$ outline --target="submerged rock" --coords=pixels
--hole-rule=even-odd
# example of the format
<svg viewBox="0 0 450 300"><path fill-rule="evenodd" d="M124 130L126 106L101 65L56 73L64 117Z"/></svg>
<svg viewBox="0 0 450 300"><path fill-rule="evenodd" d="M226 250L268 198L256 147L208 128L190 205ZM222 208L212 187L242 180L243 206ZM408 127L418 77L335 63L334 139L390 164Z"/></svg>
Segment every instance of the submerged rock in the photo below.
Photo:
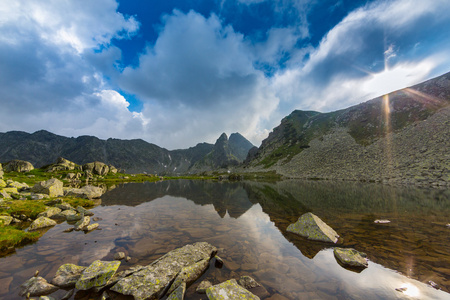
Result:
<svg viewBox="0 0 450 300"><path fill-rule="evenodd" d="M53 284L59 287L64 288L73 288L78 280L81 276L82 272L87 268L85 267L79 266L72 264L65 264L61 266L60 266L51 282Z"/></svg>
<svg viewBox="0 0 450 300"><path fill-rule="evenodd" d="M56 225L57 223L53 220L46 217L39 217L39 218L33 221L30 226L28 230L31 231L39 229Z"/></svg>
<svg viewBox="0 0 450 300"><path fill-rule="evenodd" d="M257 287L258 287L262 286L251 277L250 276L246 276L244 275L243 277L242 275L238 281L239 285L247 289L251 289Z"/></svg>
<svg viewBox="0 0 450 300"><path fill-rule="evenodd" d="M260 298L244 288L237 283L235 279L231 279L220 284L212 286L205 291L207 295L209 300L242 299L255 299L259 300Z"/></svg>
<svg viewBox="0 0 450 300"><path fill-rule="evenodd" d="M366 257L366 254L358 251L352 248L334 248L334 255L337 260L342 266L347 267L362 268L366 268L368 265Z"/></svg>
<svg viewBox="0 0 450 300"><path fill-rule="evenodd" d="M336 243L338 241L339 235L329 226L318 217L309 212L304 214L300 217L296 223L291 224L287 227L287 231L294 233L307 238L311 240Z"/></svg>
<svg viewBox="0 0 450 300"><path fill-rule="evenodd" d="M49 283L43 278L39 276L37 277L33 277L28 280L20 286L20 288L19 295L23 297L29 294L31 296L41 296L50 294L54 292L59 289L58 287L53 285Z"/></svg>
<svg viewBox="0 0 450 300"><path fill-rule="evenodd" d="M49 195L51 197L55 197L62 196L64 195L63 186L63 182L55 178L51 178L50 180L44 181L39 182L34 185L31 190L33 193L37 193Z"/></svg>
<svg viewBox="0 0 450 300"><path fill-rule="evenodd" d="M206 294L206 290L213 285L212 284L210 281L206 280L205 280L201 282L198 286L196 290L197 293L202 294Z"/></svg>
<svg viewBox="0 0 450 300"><path fill-rule="evenodd" d="M168 285L172 282L181 270L202 260L209 260L218 251L215 247L205 242L199 242L176 249L169 252L149 265L125 278L120 279L110 290L126 295L132 295L136 299L153 299L162 297Z"/></svg>
<svg viewBox="0 0 450 300"><path fill-rule="evenodd" d="M118 252L114 254L114 260L122 260L126 258L126 254L123 252Z"/></svg>
<svg viewBox="0 0 450 300"><path fill-rule="evenodd" d="M81 276L76 283L76 288L80 290L87 290L94 287L100 287L105 286L112 277L113 277L120 265L120 261L111 261L111 262L96 260L87 268L83 271Z"/></svg>

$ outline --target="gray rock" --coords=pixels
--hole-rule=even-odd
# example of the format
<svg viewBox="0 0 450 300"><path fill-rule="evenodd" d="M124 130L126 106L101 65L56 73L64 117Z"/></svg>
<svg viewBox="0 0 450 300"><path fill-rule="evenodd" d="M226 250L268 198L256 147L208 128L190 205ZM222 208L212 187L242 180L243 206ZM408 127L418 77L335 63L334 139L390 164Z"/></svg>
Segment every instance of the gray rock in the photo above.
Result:
<svg viewBox="0 0 450 300"><path fill-rule="evenodd" d="M32 200L41 200L49 196L47 195L41 194L37 193L39 194L32 194L31 197Z"/></svg>
<svg viewBox="0 0 450 300"><path fill-rule="evenodd" d="M334 255L336 259L342 266L347 267L362 268L366 268L368 265L365 253L360 252L352 248L334 248Z"/></svg>
<svg viewBox="0 0 450 300"><path fill-rule="evenodd" d="M6 182L2 179L0 179L0 189L3 188L7 186Z"/></svg>
<svg viewBox="0 0 450 300"><path fill-rule="evenodd" d="M81 206L78 206L76 209L80 214L84 214L86 216L93 216L94 214L94 213L88 210Z"/></svg>
<svg viewBox="0 0 450 300"><path fill-rule="evenodd" d="M79 188L71 188L66 190L65 192L65 196L71 196L75 197L88 199L99 198L103 193L103 189L101 188L90 185L87 185L83 187L78 189Z"/></svg>
<svg viewBox="0 0 450 300"><path fill-rule="evenodd" d="M204 259L198 262L186 267L182 268L181 272L178 274L170 288L169 287L168 293L171 293L179 287L182 283L186 283L187 286L189 286L199 278L206 270L209 266L209 260L211 259L207 258L209 259Z"/></svg>
<svg viewBox="0 0 450 300"><path fill-rule="evenodd" d="M80 290L87 290L96 287L100 287L105 286L112 277L113 277L120 265L120 261L115 261L109 262L97 260L93 262L90 266L83 271L81 276L76 283L76 288Z"/></svg>
<svg viewBox="0 0 450 300"><path fill-rule="evenodd" d="M173 292L171 292L167 299L168 300L183 300L184 298L185 293L186 289L186 283L184 282L178 286Z"/></svg>
<svg viewBox="0 0 450 300"><path fill-rule="evenodd" d="M11 224L11 223L14 219L13 217L9 216L0 216L0 226L7 226Z"/></svg>
<svg viewBox="0 0 450 300"><path fill-rule="evenodd" d="M72 264L64 264L59 267L54 277L51 282L52 284L61 288L73 288L78 280L81 276L82 272L87 268L85 267L79 266Z"/></svg>
<svg viewBox="0 0 450 300"><path fill-rule="evenodd" d="M243 277L242 275L238 281L239 285L247 289L251 289L257 287L258 287L262 286L251 277L250 276L246 276L244 275Z"/></svg>
<svg viewBox="0 0 450 300"><path fill-rule="evenodd" d="M94 174L102 176L107 175L109 171L109 166L101 162L91 162L93 163L88 163L84 165L83 166L83 171L89 171L93 173Z"/></svg>
<svg viewBox="0 0 450 300"><path fill-rule="evenodd" d="M260 298L239 285L237 283L235 279L231 279L220 284L212 286L213 287L208 288L206 292L208 299L212 300L235 299L254 299L259 300Z"/></svg>
<svg viewBox="0 0 450 300"><path fill-rule="evenodd" d="M32 231L44 228L53 226L57 224L55 221L46 217L40 217L33 221L28 229L30 231Z"/></svg>
<svg viewBox="0 0 450 300"><path fill-rule="evenodd" d="M62 196L64 195L63 186L63 182L55 178L48 179L50 180L40 182L35 184L31 190L34 193L39 193L48 195L51 197L55 197Z"/></svg>
<svg viewBox="0 0 450 300"><path fill-rule="evenodd" d="M45 211L41 213L38 214L38 217L45 217L50 218L55 215L61 213L61 209L60 209L56 207L52 207L50 208L49 208Z"/></svg>
<svg viewBox="0 0 450 300"><path fill-rule="evenodd" d="M75 224L75 230L77 231L84 230L90 223L90 218L89 216L85 216L79 221Z"/></svg>
<svg viewBox="0 0 450 300"><path fill-rule="evenodd" d="M62 210L71 210L75 211L75 208L74 208L69 204L65 202L63 202L61 203L56 205L56 207L60 208Z"/></svg>
<svg viewBox="0 0 450 300"><path fill-rule="evenodd" d="M205 280L201 282L198 286L196 290L197 293L202 294L206 294L206 290L213 285L212 284L210 281L206 280Z"/></svg>
<svg viewBox="0 0 450 300"><path fill-rule="evenodd" d="M162 297L165 290L168 286L175 278L182 269L202 260L209 260L218 251L215 247L205 242L199 242L182 247L171 251L149 265L125 278L120 279L110 290L126 295L132 295L136 299L152 299Z"/></svg>
<svg viewBox="0 0 450 300"><path fill-rule="evenodd" d="M0 179L3 178L4 171L3 170L1 162L0 164Z"/></svg>
<svg viewBox="0 0 450 300"><path fill-rule="evenodd" d="M67 215L66 217L66 220L70 222L73 221L78 221L85 217L84 216L83 214L75 214L71 215Z"/></svg>
<svg viewBox="0 0 450 300"><path fill-rule="evenodd" d="M34 167L30 162L21 160L12 160L4 165L4 171L7 172L28 172L34 169Z"/></svg>
<svg viewBox="0 0 450 300"><path fill-rule="evenodd" d="M309 212L304 214L300 217L296 223L289 225L286 231L294 233L307 238L311 240L336 243L338 241L339 235L329 226L318 217Z"/></svg>
<svg viewBox="0 0 450 300"><path fill-rule="evenodd" d="M58 287L48 283L45 279L39 276L37 277L33 277L28 280L20 286L20 288L19 295L23 297L27 295L28 294L30 294L30 296L41 296L50 294L54 292L59 289Z"/></svg>

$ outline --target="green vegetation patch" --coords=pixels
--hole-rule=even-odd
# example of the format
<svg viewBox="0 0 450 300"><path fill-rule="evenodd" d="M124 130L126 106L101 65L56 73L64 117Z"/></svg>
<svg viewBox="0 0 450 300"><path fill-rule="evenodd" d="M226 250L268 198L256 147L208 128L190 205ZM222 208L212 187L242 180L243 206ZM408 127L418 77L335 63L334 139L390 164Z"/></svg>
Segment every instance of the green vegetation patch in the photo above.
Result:
<svg viewBox="0 0 450 300"><path fill-rule="evenodd" d="M5 227L0 227L0 251L7 249L11 247L15 247L23 245L28 243L33 242L38 240L40 236L40 232L26 232L20 229L18 229L12 226Z"/></svg>
<svg viewBox="0 0 450 300"><path fill-rule="evenodd" d="M38 214L46 210L47 206L43 203L49 200L14 200L12 201L8 201L5 206L0 207L0 214L6 215L18 215L23 214L32 219L36 219Z"/></svg>

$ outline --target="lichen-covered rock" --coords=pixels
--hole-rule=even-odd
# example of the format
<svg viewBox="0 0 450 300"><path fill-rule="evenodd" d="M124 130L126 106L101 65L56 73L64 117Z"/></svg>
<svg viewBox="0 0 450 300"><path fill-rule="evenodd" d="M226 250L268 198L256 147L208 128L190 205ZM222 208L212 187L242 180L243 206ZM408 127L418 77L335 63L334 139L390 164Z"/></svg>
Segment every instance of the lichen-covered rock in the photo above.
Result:
<svg viewBox="0 0 450 300"><path fill-rule="evenodd" d="M52 216L51 218L54 219L59 219L68 220L68 218L78 215L77 214L75 210L64 210L59 213ZM81 218L81 217L77 219L78 220L82 219Z"/></svg>
<svg viewBox="0 0 450 300"><path fill-rule="evenodd" d="M83 170L86 171L86 170L90 171L94 174L103 176L108 174L109 170L109 166L101 162L99 162L95 161L97 162L88 163L84 165L83 166Z"/></svg>
<svg viewBox="0 0 450 300"><path fill-rule="evenodd" d="M3 170L1 162L0 164L0 179L3 178L4 171Z"/></svg>
<svg viewBox="0 0 450 300"><path fill-rule="evenodd" d="M235 279L231 279L220 284L212 286L213 287L208 288L206 292L208 299L213 300L222 300L243 299L255 299L259 300L260 298L250 292L238 284Z"/></svg>
<svg viewBox="0 0 450 300"><path fill-rule="evenodd" d="M90 218L89 216L85 216L79 221L75 224L75 230L77 231L84 230L90 223Z"/></svg>
<svg viewBox="0 0 450 300"><path fill-rule="evenodd" d="M54 178L49 179L49 180L36 183L31 190L33 193L37 193L46 194L52 197L64 196L63 186L63 182L55 178Z"/></svg>
<svg viewBox="0 0 450 300"><path fill-rule="evenodd" d="M307 238L311 240L336 243L338 241L339 235L329 226L318 217L309 212L304 214L299 218L297 222L288 226L286 231L294 233Z"/></svg>
<svg viewBox="0 0 450 300"><path fill-rule="evenodd" d="M15 181L11 180L8 180L7 182L7 186L10 187L14 187L18 189L16 190L21 190L27 188L29 188L28 184Z"/></svg>
<svg viewBox="0 0 450 300"><path fill-rule="evenodd" d="M115 167L111 165L107 166L109 167L109 172L113 174L116 174L118 171L119 170Z"/></svg>
<svg viewBox="0 0 450 300"><path fill-rule="evenodd" d="M82 169L77 164L61 157L59 157L56 162L56 163L49 166L46 170L48 172L60 171L67 170Z"/></svg>
<svg viewBox="0 0 450 300"><path fill-rule="evenodd" d="M334 248L334 255L338 262L345 267L364 268L368 267L368 263L366 258L366 254L358 251L352 248Z"/></svg>
<svg viewBox="0 0 450 300"><path fill-rule="evenodd" d="M38 296L47 295L52 293L59 289L58 287L48 283L45 279L39 276L37 277L33 277L28 280L20 286L20 288L19 295L23 297L27 295L29 293L31 297L32 296Z"/></svg>
<svg viewBox="0 0 450 300"><path fill-rule="evenodd" d="M60 213L61 213L61 209L60 209L56 207L52 207L43 212L38 214L38 217L44 217L51 218L51 217Z"/></svg>
<svg viewBox="0 0 450 300"><path fill-rule="evenodd" d="M10 225L13 220L13 217L9 216L0 216L0 226L6 226Z"/></svg>
<svg viewBox="0 0 450 300"><path fill-rule="evenodd" d="M168 291L168 293L171 293L176 289L183 283L186 283L187 286L189 286L199 278L206 270L209 266L209 259L204 259L192 265L182 268L181 272L179 273L171 286Z"/></svg>
<svg viewBox="0 0 450 300"><path fill-rule="evenodd" d="M99 198L103 193L103 189L99 187L96 187L91 185L87 185L81 188L74 188L66 189L65 194L65 196L71 196L75 197L88 199Z"/></svg>
<svg viewBox="0 0 450 300"><path fill-rule="evenodd" d="M76 283L76 288L80 290L86 290L90 289L94 287L98 287L105 286L112 277L113 277L120 265L120 261L111 261L111 262L96 260L87 268L83 271L81 276Z"/></svg>
<svg viewBox="0 0 450 300"><path fill-rule="evenodd" d="M78 221L85 217L84 216L83 214L76 214L76 213L72 215L67 215L66 218L66 220L70 222L73 221Z"/></svg>
<svg viewBox="0 0 450 300"><path fill-rule="evenodd" d="M86 269L86 267L74 265L75 264L64 264L59 267L54 277L51 282L52 284L61 288L73 288L81 276L82 272Z"/></svg>
<svg viewBox="0 0 450 300"><path fill-rule="evenodd" d="M60 208L62 210L74 210L75 212L75 208L74 208L69 204L65 202L63 202L61 203L56 205L56 207Z"/></svg>
<svg viewBox="0 0 450 300"><path fill-rule="evenodd" d="M242 275L238 281L239 285L247 289L251 289L256 287L260 287L261 285L252 278L252 277L244 275L243 277Z"/></svg>
<svg viewBox="0 0 450 300"><path fill-rule="evenodd" d="M98 228L99 226L99 224L98 223L94 223L89 225L85 227L84 227L83 231L87 232L92 231Z"/></svg>
<svg viewBox="0 0 450 300"><path fill-rule="evenodd" d="M0 189L3 188L7 186L6 182L2 179L0 179Z"/></svg>
<svg viewBox="0 0 450 300"><path fill-rule="evenodd" d="M163 295L161 295L182 269L202 260L208 260L217 253L217 248L205 242L199 242L182 247L171 251L149 265L138 271L126 277L119 280L110 290L126 295L132 295L136 299L154 299Z"/></svg>
<svg viewBox="0 0 450 300"><path fill-rule="evenodd" d="M6 192L1 189L0 190L0 200L1 198L6 199L11 199L11 196Z"/></svg>
<svg viewBox="0 0 450 300"><path fill-rule="evenodd" d="M172 292L170 294L167 299L168 300L183 300L184 298L185 293L186 289L186 284L187 283L183 282Z"/></svg>
<svg viewBox="0 0 450 300"><path fill-rule="evenodd" d="M201 282L198 286L196 290L197 293L202 294L206 294L206 290L213 285L212 284L210 281L206 280L205 280Z"/></svg>
<svg viewBox="0 0 450 300"><path fill-rule="evenodd" d="M56 225L57 223L53 220L46 217L40 217L38 218L32 222L28 230L31 231L35 230L52 226Z"/></svg>
<svg viewBox="0 0 450 300"><path fill-rule="evenodd" d="M5 172L28 172L34 169L34 167L30 162L21 160L12 160L4 165L3 167Z"/></svg>
<svg viewBox="0 0 450 300"><path fill-rule="evenodd" d="M18 192L17 188L13 187L6 187L1 190L4 192L10 194L17 194Z"/></svg>

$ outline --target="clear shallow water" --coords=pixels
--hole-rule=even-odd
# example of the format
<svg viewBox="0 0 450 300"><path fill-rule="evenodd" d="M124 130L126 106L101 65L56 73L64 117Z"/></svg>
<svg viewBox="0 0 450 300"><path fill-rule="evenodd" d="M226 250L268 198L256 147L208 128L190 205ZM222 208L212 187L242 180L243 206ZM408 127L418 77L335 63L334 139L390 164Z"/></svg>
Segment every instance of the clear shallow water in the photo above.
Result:
<svg viewBox="0 0 450 300"><path fill-rule="evenodd" d="M125 251L132 261L122 263L121 270L137 264L147 264L171 250L189 243L207 241L220 249L219 256L226 262L220 270L211 266L202 278L217 283L244 275L251 275L264 286L267 292L259 291L261 298L272 299L450 299L450 229L444 225L450 222L450 191L391 187L373 184L284 181L275 183L243 182L235 183L179 180L154 183L130 184L118 187L103 196L102 205L91 210L103 220L98 221L102 229L85 234L81 232L62 233L70 225L63 223L51 228L37 243L17 249L16 253L0 259L0 299L18 299L18 287L38 270L49 281L62 263L73 263L86 266L96 259L111 260L115 252ZM358 273L342 268L334 258L331 245L309 241L285 231L286 227L307 211L315 213L338 232L343 237L342 246L355 248L368 254L370 267ZM193 292L200 280L187 291L186 299L207 299ZM390 224L373 224L374 219L390 219ZM443 289L437 290L425 284L431 280ZM394 289L408 287L405 293ZM61 291L54 296L63 296Z"/></svg>

